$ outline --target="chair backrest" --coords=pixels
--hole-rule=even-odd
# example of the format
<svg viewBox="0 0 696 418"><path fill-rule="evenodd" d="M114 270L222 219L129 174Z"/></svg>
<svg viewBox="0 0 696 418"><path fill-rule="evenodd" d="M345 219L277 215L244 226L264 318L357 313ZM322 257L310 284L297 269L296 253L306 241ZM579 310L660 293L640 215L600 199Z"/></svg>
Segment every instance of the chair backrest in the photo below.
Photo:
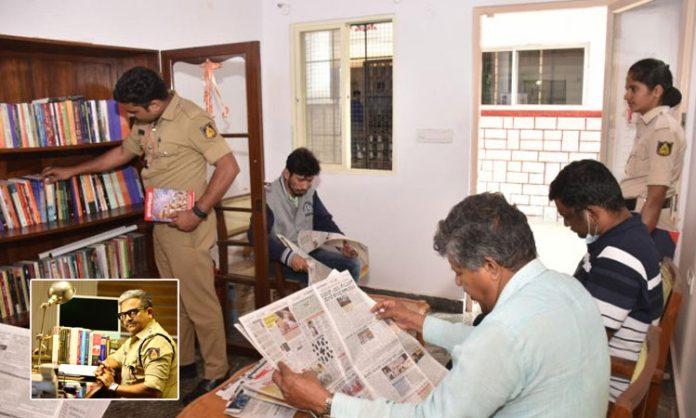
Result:
<svg viewBox="0 0 696 418"><path fill-rule="evenodd" d="M646 345L647 355L643 367L638 376L617 399L611 412L610 418L645 418L646 400L648 392L654 379L660 379L661 370L659 373L657 366L660 352L659 345L661 331L659 327L650 326L647 333L646 340Z"/></svg>
<svg viewBox="0 0 696 418"><path fill-rule="evenodd" d="M665 308L661 317L659 326L662 332L660 342L660 355L658 363L658 368L664 370L667 360L670 344L682 302L684 285L683 279L676 266L670 258L664 257L663 264L670 273L672 280L672 288L665 305Z"/></svg>

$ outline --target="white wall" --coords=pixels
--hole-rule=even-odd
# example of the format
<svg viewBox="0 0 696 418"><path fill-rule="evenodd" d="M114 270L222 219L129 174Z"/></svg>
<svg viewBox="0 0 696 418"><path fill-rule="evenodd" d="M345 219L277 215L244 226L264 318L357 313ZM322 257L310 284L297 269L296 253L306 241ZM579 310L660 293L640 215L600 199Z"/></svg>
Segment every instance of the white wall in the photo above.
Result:
<svg viewBox="0 0 696 418"><path fill-rule="evenodd" d="M586 51L585 73L583 89L583 105L576 107L595 110L602 108L606 33L606 7L592 7L594 8L550 10L529 12L503 13L483 17L481 24L481 49L490 49L554 47L585 47Z"/></svg>
<svg viewBox="0 0 696 418"><path fill-rule="evenodd" d="M62 0L58 2L50 0L0 0L0 33L14 35L163 50L260 39L261 5L259 0L225 0L183 1L151 0L143 1L133 0L103 1L77 0Z"/></svg>
<svg viewBox="0 0 696 418"><path fill-rule="evenodd" d="M696 166L696 148L693 139L696 134L696 78L693 74L696 70L696 44L692 53L690 96L687 105L687 124L686 128L687 152L682 178L682 193L680 211L683 217L683 224L679 247L677 251L678 263L681 274L686 277L687 273L696 271ZM687 287L678 320L672 345L672 356L679 410L679 417L696 417L696 399L693 395L696 384L696 295ZM696 28L691 29L696 33Z"/></svg>
<svg viewBox="0 0 696 418"><path fill-rule="evenodd" d="M432 250L432 239L437 221L445 217L450 207L467 195L469 182L471 49L471 5L462 1L410 1L366 0L340 1L307 0L290 2L290 12L284 16L272 2L264 2L262 50L264 120L267 178L272 179L279 174L292 147L291 128L291 84L289 31L291 24L389 14L394 16L395 61L394 68L394 145L395 171L393 175L348 174L322 173L319 193L341 228L349 235L365 242L370 247L371 269L368 286L456 298L461 297L461 291L455 287L448 264ZM418 128L444 128L454 130L453 142L448 144L426 144L415 142Z"/></svg>
<svg viewBox="0 0 696 418"><path fill-rule="evenodd" d="M0 33L158 49L175 48L262 39L263 100L267 176L270 180L278 174L291 147L289 24L293 23L384 14L395 15L395 144L396 172L389 176L337 174L324 174L320 193L339 223L349 234L366 242L371 247L373 264L369 286L452 297L460 296L445 262L430 248L436 221L445 216L448 209L468 193L471 76L471 25L472 7L496 4L522 3L528 1L380 0L327 1L323 0L286 0L290 12L284 16L272 0L219 0L170 2L162 0L144 2L129 0L92 2L85 0L23 0L0 0ZM689 389L696 385L696 296L686 296L674 342L675 372L681 417L696 416L696 400ZM696 170L686 167L682 203L685 216L681 247L680 267L684 273L696 264L696 200L687 196L696 196ZM417 128L450 128L455 132L452 144L424 144L414 141ZM696 100L691 97L687 138L694 137ZM691 161L696 161L696 149L690 144ZM692 77L691 91L696 93L696 77Z"/></svg>

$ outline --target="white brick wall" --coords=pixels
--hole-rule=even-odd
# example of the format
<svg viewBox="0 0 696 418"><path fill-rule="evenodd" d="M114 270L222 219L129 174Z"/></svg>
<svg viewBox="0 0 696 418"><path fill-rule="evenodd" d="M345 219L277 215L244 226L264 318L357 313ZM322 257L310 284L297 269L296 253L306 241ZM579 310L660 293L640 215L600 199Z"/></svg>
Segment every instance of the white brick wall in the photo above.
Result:
<svg viewBox="0 0 696 418"><path fill-rule="evenodd" d="M533 129L534 127L534 118L532 117L514 117L514 127L517 129Z"/></svg>
<svg viewBox="0 0 696 418"><path fill-rule="evenodd" d="M572 161L586 158L597 159L601 144L601 117L569 117L551 114L541 116L481 116L479 123L479 169L477 191L502 192L510 202L514 203L530 217L549 220L559 220L558 215L554 206L548 202L548 186L563 166Z"/></svg>
<svg viewBox="0 0 696 418"><path fill-rule="evenodd" d="M528 177L528 173L507 172L507 182L511 183L515 183L524 184L528 183L529 178Z"/></svg>
<svg viewBox="0 0 696 418"><path fill-rule="evenodd" d="M487 116L482 116L480 119L479 123L479 127L482 128L503 128L503 118L501 117Z"/></svg>

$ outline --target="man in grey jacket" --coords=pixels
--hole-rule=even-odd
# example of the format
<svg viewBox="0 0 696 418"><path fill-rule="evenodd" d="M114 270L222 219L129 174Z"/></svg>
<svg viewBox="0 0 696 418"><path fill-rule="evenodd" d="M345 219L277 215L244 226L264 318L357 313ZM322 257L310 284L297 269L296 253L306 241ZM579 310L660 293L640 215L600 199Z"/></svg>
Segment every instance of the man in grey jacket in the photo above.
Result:
<svg viewBox="0 0 696 418"><path fill-rule="evenodd" d="M269 257L271 261L280 261L283 266L283 272L286 279L308 282L308 265L306 260L286 247L277 237L279 233L293 242L297 242L298 233L302 230L309 230L342 233L319 197L312 183L320 171L320 163L308 148L298 148L287 157L286 166L281 175L266 188L266 198L269 240ZM341 253L330 251L319 248L309 253L313 258L329 267L340 271L348 270L354 279L358 280L361 266L355 249L345 241ZM249 228L249 239L253 238Z"/></svg>

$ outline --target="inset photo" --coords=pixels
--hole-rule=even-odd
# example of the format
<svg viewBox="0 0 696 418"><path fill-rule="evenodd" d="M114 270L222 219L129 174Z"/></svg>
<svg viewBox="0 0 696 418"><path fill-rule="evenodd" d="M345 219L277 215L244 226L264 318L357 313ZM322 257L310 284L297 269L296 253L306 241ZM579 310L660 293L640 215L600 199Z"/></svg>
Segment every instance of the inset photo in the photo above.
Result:
<svg viewBox="0 0 696 418"><path fill-rule="evenodd" d="M175 400L179 397L178 365L179 361L178 336L179 288L177 279L150 279L52 280L34 279L31 283L31 363L32 377L31 398L90 399L102 398L121 399L152 399Z"/></svg>

